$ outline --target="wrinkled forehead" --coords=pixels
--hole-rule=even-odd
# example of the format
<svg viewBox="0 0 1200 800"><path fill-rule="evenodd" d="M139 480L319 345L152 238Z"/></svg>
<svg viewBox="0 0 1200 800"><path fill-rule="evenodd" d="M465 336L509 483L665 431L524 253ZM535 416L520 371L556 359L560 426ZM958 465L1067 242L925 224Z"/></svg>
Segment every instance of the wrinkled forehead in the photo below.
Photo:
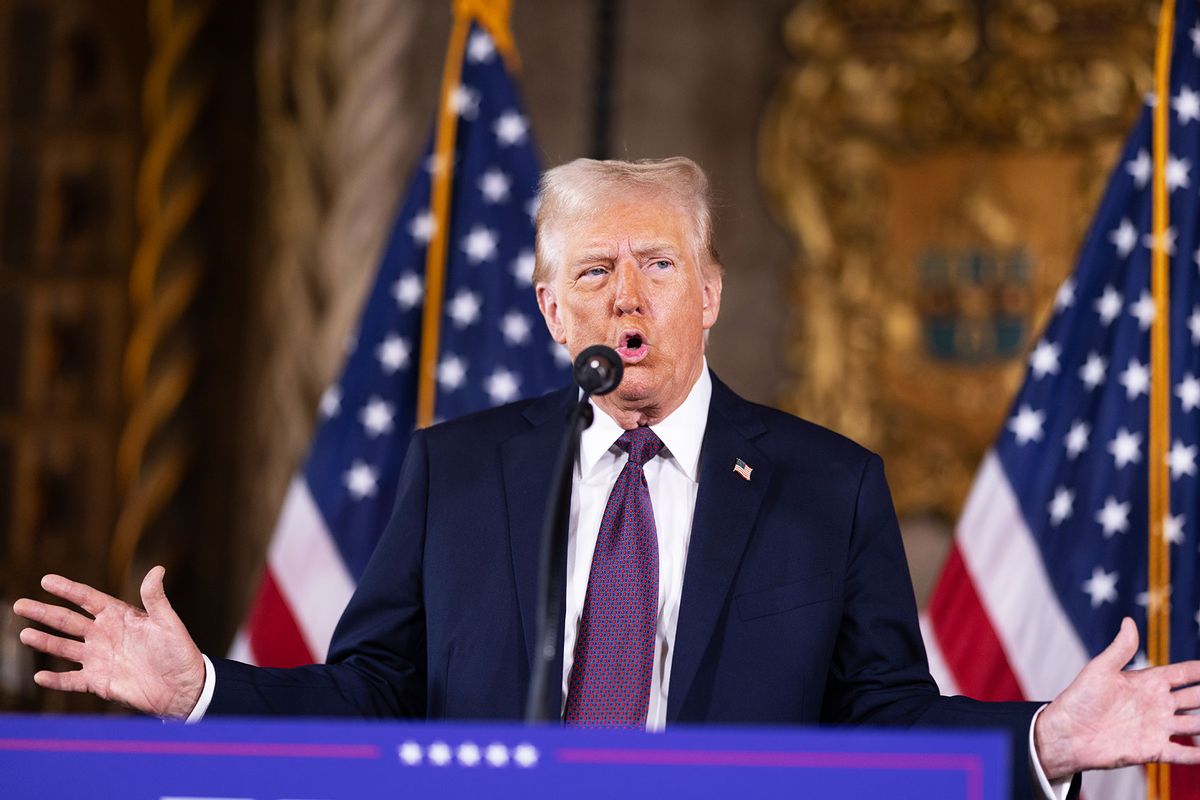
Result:
<svg viewBox="0 0 1200 800"><path fill-rule="evenodd" d="M546 255L553 254L555 262L561 262L581 249L591 250L622 244L637 248L672 246L690 256L694 255L699 233L694 230L695 218L674 194L655 188L613 187L607 191L595 193L584 202L575 202L565 207L555 208L541 219L537 235Z"/></svg>

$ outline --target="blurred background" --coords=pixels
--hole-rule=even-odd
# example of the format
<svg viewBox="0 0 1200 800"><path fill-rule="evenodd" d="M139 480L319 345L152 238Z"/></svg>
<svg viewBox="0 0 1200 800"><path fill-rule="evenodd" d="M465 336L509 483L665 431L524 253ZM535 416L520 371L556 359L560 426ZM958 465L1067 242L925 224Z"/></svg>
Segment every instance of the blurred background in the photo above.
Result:
<svg viewBox="0 0 1200 800"><path fill-rule="evenodd" d="M448 0L141 0L3 0L0 4L0 709L96 709L91 699L37 693L30 677L41 659L19 645L10 603L54 570L132 599L146 567L166 563L169 595L203 650L223 654L246 614L286 489L311 441L320 395L337 375L399 199L431 131L452 15ZM515 0L512 13L521 85L542 165L593 155L626 158L690 155L710 171L717 204L717 243L728 271L721 316L710 343L709 365L741 394L827 424L883 454L901 518L919 600L928 597L977 464L1001 426L1033 339L1074 256L1120 146L1150 85L1157 3L1111 0Z"/></svg>

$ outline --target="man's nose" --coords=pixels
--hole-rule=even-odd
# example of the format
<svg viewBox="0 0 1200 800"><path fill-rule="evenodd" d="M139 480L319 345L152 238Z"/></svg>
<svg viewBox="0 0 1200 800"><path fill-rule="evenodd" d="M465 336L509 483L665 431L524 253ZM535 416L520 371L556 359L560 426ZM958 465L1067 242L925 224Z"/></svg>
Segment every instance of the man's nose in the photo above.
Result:
<svg viewBox="0 0 1200 800"><path fill-rule="evenodd" d="M616 272L614 307L620 314L639 314L644 312L646 305L643 282L645 278L636 263L631 260L622 259L617 265Z"/></svg>

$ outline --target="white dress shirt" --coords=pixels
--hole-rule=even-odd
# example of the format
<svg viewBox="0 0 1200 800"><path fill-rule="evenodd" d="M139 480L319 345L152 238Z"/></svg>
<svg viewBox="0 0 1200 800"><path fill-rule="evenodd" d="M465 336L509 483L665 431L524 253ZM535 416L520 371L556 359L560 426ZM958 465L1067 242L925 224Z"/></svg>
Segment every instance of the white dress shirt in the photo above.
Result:
<svg viewBox="0 0 1200 800"><path fill-rule="evenodd" d="M660 423L649 427L665 445L656 457L642 465L650 495L658 541L659 571L658 614L646 728L659 731L665 727L671 664L678 621L685 567L698 487L698 466L701 446L707 422L712 383L705 362L700 377L682 404ZM562 697L565 704L575 645L600 524L611 491L629 455L615 444L624 431L607 413L593 403L594 423L583 432L573 482L568 538Z"/></svg>

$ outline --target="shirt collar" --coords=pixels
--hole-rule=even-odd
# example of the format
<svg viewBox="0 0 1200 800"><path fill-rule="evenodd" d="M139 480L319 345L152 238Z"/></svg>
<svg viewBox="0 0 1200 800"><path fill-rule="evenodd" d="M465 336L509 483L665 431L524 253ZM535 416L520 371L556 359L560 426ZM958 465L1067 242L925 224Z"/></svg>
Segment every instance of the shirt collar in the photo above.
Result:
<svg viewBox="0 0 1200 800"><path fill-rule="evenodd" d="M650 428L662 441L666 450L684 473L693 481L698 480L698 465L701 447L706 427L712 390L712 381L704 358L699 378L682 404L672 413ZM582 434L579 454L581 475L588 475L621 435L624 431L610 416L593 403L594 421Z"/></svg>

